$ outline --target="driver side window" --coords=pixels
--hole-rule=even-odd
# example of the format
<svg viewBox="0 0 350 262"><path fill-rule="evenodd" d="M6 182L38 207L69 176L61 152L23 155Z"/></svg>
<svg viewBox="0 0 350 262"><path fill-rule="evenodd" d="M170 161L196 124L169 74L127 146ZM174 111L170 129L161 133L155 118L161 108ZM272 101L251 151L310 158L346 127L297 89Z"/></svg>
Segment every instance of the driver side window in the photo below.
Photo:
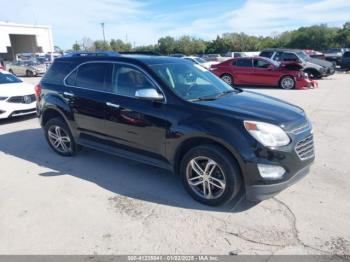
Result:
<svg viewBox="0 0 350 262"><path fill-rule="evenodd" d="M116 65L113 75L112 82L112 92L118 95L130 97L135 97L136 90L144 89L148 89L150 88L157 89L145 75L144 73L131 66L127 65Z"/></svg>

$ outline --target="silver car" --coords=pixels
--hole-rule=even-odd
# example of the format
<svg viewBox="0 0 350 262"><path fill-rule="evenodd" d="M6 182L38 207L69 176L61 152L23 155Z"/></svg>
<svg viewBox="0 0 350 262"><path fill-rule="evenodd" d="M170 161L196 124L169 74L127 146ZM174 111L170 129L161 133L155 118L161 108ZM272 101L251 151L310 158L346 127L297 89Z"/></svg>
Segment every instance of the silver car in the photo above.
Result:
<svg viewBox="0 0 350 262"><path fill-rule="evenodd" d="M33 61L19 61L6 65L6 69L11 73L15 75L24 75L28 77L31 77L45 74L47 69L46 65Z"/></svg>

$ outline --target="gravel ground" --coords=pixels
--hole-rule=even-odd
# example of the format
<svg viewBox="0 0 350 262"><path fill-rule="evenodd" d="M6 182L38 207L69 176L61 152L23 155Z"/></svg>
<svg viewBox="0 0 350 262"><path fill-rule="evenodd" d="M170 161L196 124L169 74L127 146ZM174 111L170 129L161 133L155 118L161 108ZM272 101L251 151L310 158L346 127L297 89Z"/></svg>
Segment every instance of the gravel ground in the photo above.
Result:
<svg viewBox="0 0 350 262"><path fill-rule="evenodd" d="M0 122L0 254L218 254L334 254L343 255L350 254L350 160L350 139L348 135L350 128L350 74L341 73L319 81L319 89L303 91L287 91L275 89L253 89L259 92L280 98L303 107L313 122L317 157L310 174L293 186L271 199L255 205L243 201L220 208L210 208L193 201L183 188L179 179L167 171L86 149L74 158L63 158L52 152L46 143L38 122L34 117L23 117ZM37 83L39 78L23 78L26 82Z"/></svg>

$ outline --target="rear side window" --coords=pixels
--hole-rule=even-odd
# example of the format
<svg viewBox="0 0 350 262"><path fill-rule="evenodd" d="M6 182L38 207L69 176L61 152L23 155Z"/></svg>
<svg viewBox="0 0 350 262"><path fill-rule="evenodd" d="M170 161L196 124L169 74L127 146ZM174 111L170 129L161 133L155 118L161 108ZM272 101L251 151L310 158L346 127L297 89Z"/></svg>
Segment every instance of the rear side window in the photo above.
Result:
<svg viewBox="0 0 350 262"><path fill-rule="evenodd" d="M271 58L274 52L272 51L264 51L260 53L260 56L264 57Z"/></svg>
<svg viewBox="0 0 350 262"><path fill-rule="evenodd" d="M252 67L252 60L250 59L240 59L238 60L237 60L235 65L238 67Z"/></svg>
<svg viewBox="0 0 350 262"><path fill-rule="evenodd" d="M63 81L66 76L73 68L73 64L72 62L64 61L55 61L50 67L46 74L44 76L41 81L44 83L62 85Z"/></svg>
<svg viewBox="0 0 350 262"><path fill-rule="evenodd" d="M345 58L349 58L350 56L350 52L345 52L343 56Z"/></svg>
<svg viewBox="0 0 350 262"><path fill-rule="evenodd" d="M87 63L89 64L84 64L79 67L76 75L75 86L85 88L91 89L99 91L110 91L111 85L111 78L113 67L113 63ZM73 81L74 77L74 73L71 80L70 78L69 81Z"/></svg>

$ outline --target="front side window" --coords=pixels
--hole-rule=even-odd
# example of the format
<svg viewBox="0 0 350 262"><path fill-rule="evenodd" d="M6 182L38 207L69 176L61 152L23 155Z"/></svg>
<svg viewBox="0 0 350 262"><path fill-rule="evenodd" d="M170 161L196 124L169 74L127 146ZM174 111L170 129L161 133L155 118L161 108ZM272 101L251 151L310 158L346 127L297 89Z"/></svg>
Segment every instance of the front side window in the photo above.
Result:
<svg viewBox="0 0 350 262"><path fill-rule="evenodd" d="M290 61L295 62L293 61L298 61L298 57L293 53L284 53L283 60L284 61Z"/></svg>
<svg viewBox="0 0 350 262"><path fill-rule="evenodd" d="M271 58L274 52L272 51L264 51L260 53L260 56L263 57Z"/></svg>
<svg viewBox="0 0 350 262"><path fill-rule="evenodd" d="M80 87L91 89L99 91L110 91L110 83L111 73L113 69L113 64L109 63L88 63L80 66L78 69L76 77L75 86ZM66 79L70 81L70 79Z"/></svg>
<svg viewBox="0 0 350 262"><path fill-rule="evenodd" d="M259 68L268 68L271 64L263 60L261 60L255 59L254 62L254 67Z"/></svg>
<svg viewBox="0 0 350 262"><path fill-rule="evenodd" d="M150 81L145 75L145 74L140 71L134 67L127 65L116 65L112 79L112 92L118 95L126 96L131 97L135 97L136 91L142 89L149 89L151 88L156 89Z"/></svg>
<svg viewBox="0 0 350 262"><path fill-rule="evenodd" d="M237 59L236 66L241 67L252 67L252 60L250 59L239 59L238 61Z"/></svg>
<svg viewBox="0 0 350 262"><path fill-rule="evenodd" d="M227 92L235 91L234 89L206 69L197 64L181 63L174 63L170 64L160 64L151 66L152 70L161 78L174 93L182 99L190 101L190 100L205 99L211 97L216 97Z"/></svg>

